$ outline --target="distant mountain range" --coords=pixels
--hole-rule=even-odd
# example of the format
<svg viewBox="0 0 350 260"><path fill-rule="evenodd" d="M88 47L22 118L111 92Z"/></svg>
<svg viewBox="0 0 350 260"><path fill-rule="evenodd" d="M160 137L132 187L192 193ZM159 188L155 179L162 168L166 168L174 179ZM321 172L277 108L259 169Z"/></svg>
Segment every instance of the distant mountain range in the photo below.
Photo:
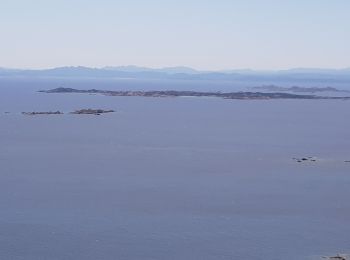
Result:
<svg viewBox="0 0 350 260"><path fill-rule="evenodd" d="M155 69L153 68L142 67L131 65L127 66L107 67L105 67L102 69L115 71L132 72L161 72L171 74L195 74L204 73L204 71L199 71L192 68L183 66L173 67L168 67Z"/></svg>
<svg viewBox="0 0 350 260"><path fill-rule="evenodd" d="M216 80L233 81L237 80L272 81L280 80L285 81L321 81L334 82L332 81L350 82L350 68L346 69L306 69L302 68L286 70L272 71L240 70L212 71L201 71L186 67L169 67L156 69L136 66L127 66L96 68L83 67L80 66L76 67L61 67L49 69L33 70L0 68L0 77L48 77L71 78L124 78L147 79L167 79L190 80Z"/></svg>

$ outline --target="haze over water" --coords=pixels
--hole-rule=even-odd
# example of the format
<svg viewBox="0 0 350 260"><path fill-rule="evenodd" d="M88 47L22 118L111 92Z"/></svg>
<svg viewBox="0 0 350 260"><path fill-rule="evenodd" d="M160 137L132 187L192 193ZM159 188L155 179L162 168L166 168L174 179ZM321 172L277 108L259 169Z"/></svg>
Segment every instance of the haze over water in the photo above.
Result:
<svg viewBox="0 0 350 260"><path fill-rule="evenodd" d="M61 81L5 81L1 80L0 92L0 259L70 259L74 260L119 259L317 259L321 256L350 252L350 213L349 202L350 164L343 161L350 160L350 122L350 102L337 100L289 100L243 101L208 98L152 98L70 94L43 94L35 91L61 86ZM37 116L33 117L21 115L22 111L61 111L66 113L81 108L115 109L116 113L98 116L80 115ZM102 82L96 81L65 82L64 87L118 89L123 85L128 89L137 88L142 84ZM183 82L176 86L174 82L147 81L148 89L188 88ZM297 163L292 157L317 156L317 162ZM228 84L221 88L231 89Z"/></svg>

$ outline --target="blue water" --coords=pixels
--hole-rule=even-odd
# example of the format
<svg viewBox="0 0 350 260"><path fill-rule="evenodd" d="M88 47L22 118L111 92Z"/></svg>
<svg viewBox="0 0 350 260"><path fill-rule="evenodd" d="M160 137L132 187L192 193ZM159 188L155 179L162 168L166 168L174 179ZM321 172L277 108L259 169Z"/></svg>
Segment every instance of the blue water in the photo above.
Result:
<svg viewBox="0 0 350 260"><path fill-rule="evenodd" d="M96 95L66 94L43 94L35 91L59 86L63 82L42 80L32 81L0 81L0 236L0 259L66 259L70 260L123 259L298 259L319 259L323 255L350 252L350 164L343 161L350 159L350 102L331 100L285 100L251 101L224 100L212 98L167 98L111 97ZM99 116L69 115L32 117L21 115L22 111L60 110L64 112L89 107L115 109L116 113ZM141 83L85 81L66 82L63 86L110 89L114 87L140 88ZM296 163L292 157L316 156L319 160L315 163ZM145 84L149 89L173 88L172 83L157 82ZM187 88L181 83L177 88Z"/></svg>

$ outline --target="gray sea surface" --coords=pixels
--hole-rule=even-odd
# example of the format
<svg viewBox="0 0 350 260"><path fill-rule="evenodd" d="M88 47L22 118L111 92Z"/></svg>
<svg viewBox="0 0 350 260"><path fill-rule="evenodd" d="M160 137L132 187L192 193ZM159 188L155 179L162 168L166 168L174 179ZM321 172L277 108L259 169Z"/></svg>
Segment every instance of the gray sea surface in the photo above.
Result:
<svg viewBox="0 0 350 260"><path fill-rule="evenodd" d="M83 81L36 80L0 79L0 259L24 260L82 260L147 259L151 260L204 259L283 259L287 260L318 259L322 256L350 252L350 163L346 163L350 158L350 101L334 100L286 100L244 101L213 98L168 98L110 97L99 95L38 93L37 90L58 87L117 89L141 89L187 89L190 83L172 82L131 82L127 80L115 82ZM82 108L114 109L118 112L99 116L67 114L73 110ZM58 110L67 113L63 115L24 116L20 112ZM292 158L315 157L317 161L298 163Z"/></svg>

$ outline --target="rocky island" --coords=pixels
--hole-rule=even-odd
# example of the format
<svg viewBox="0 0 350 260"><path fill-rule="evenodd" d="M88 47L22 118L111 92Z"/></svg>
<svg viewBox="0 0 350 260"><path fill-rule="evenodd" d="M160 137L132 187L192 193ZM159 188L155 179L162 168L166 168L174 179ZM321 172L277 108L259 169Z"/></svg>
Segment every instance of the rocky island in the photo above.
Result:
<svg viewBox="0 0 350 260"><path fill-rule="evenodd" d="M296 86L288 87L284 87L273 85L263 85L265 86L255 87L253 89L262 91L266 91L277 92L275 91L282 92L303 92L307 93L326 92L335 92L350 93L350 91L346 90L341 90L336 88L330 87L304 87Z"/></svg>
<svg viewBox="0 0 350 260"><path fill-rule="evenodd" d="M348 255L338 254L334 256L328 256L322 257L323 259L336 260L348 260L349 258L349 256Z"/></svg>
<svg viewBox="0 0 350 260"><path fill-rule="evenodd" d="M316 162L317 160L317 158L315 157L310 156L306 157L298 158L293 158L293 160L299 163L306 162Z"/></svg>
<svg viewBox="0 0 350 260"><path fill-rule="evenodd" d="M257 92L209 92L187 91L172 90L156 91L120 91L89 89L91 90L82 90L70 88L64 88L60 87L55 89L49 90L42 90L38 92L47 93L71 93L94 94L100 94L110 96L129 96L152 97L214 97L226 99L249 100L257 100L280 99L344 99L350 99L350 97L327 97L312 95L306 95L286 93L276 92L271 93Z"/></svg>
<svg viewBox="0 0 350 260"><path fill-rule="evenodd" d="M107 113L112 113L116 111L112 110L94 109L90 109L90 108L88 109L84 109L76 110L72 112L69 113L71 114L75 114L80 115L84 114L89 115L99 115ZM38 115L62 115L65 113L58 111L54 111L56 112L47 111L49 112L22 112L23 115L33 116Z"/></svg>
<svg viewBox="0 0 350 260"><path fill-rule="evenodd" d="M22 112L23 115L27 115L31 116L38 115L62 115L63 113L59 111L51 112L53 111L49 111L47 112Z"/></svg>
<svg viewBox="0 0 350 260"><path fill-rule="evenodd" d="M110 110L96 109L80 109L82 110L77 110L73 112L70 113L73 114L77 114L81 115L79 114L95 115L100 115L106 113L111 113L115 112L114 110Z"/></svg>

